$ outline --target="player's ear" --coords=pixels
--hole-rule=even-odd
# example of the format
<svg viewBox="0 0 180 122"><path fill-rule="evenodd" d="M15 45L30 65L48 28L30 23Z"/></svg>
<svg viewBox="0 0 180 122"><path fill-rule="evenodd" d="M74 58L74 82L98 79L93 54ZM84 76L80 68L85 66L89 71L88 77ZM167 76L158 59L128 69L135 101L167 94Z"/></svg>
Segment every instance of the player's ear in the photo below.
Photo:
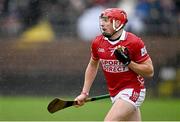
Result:
<svg viewBox="0 0 180 122"><path fill-rule="evenodd" d="M118 20L116 20L115 23L115 27L118 28L121 24L122 23Z"/></svg>

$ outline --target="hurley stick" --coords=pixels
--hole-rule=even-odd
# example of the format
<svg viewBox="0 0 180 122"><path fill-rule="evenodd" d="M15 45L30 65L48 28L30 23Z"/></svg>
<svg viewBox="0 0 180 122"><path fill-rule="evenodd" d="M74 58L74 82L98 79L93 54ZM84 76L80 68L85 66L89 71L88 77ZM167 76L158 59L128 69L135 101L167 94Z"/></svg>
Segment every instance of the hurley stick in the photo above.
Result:
<svg viewBox="0 0 180 122"><path fill-rule="evenodd" d="M53 99L50 103L49 103L47 108L50 113L54 113L65 108L72 106L77 105L77 101L68 101L62 100L58 98ZM111 96L108 94L104 94L106 95L94 96L96 97L87 98L85 102L89 102L103 99L108 98Z"/></svg>

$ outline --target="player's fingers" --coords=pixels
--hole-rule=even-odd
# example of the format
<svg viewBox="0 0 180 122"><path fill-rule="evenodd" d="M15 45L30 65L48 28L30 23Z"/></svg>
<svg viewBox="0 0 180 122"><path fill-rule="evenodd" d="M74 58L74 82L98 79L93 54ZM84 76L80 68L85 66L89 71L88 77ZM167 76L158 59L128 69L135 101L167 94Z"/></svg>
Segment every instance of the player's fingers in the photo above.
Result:
<svg viewBox="0 0 180 122"><path fill-rule="evenodd" d="M83 105L84 105L84 101L77 101L77 105L75 105L75 107L79 107Z"/></svg>
<svg viewBox="0 0 180 122"><path fill-rule="evenodd" d="M78 97L74 100L77 102L77 106L76 104L75 107L79 107L83 105L84 105L85 101L80 99Z"/></svg>

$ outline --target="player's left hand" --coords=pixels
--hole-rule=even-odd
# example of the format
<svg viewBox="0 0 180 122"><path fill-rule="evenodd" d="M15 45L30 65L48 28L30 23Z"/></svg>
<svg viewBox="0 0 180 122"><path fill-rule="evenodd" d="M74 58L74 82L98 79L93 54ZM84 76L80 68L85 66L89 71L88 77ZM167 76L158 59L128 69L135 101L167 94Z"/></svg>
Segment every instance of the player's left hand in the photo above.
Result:
<svg viewBox="0 0 180 122"><path fill-rule="evenodd" d="M129 55L129 51L128 48L127 48L123 46L118 45L115 50L114 53L117 59L121 62L126 66L130 64L131 60Z"/></svg>

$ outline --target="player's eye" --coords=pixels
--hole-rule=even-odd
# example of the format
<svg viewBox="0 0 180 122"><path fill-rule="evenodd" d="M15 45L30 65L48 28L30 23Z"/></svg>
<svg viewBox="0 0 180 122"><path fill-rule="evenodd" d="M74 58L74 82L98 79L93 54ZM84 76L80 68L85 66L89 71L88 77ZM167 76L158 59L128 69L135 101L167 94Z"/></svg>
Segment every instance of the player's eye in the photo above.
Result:
<svg viewBox="0 0 180 122"><path fill-rule="evenodd" d="M108 22L110 20L108 19L110 18L101 16L100 19L101 21Z"/></svg>

